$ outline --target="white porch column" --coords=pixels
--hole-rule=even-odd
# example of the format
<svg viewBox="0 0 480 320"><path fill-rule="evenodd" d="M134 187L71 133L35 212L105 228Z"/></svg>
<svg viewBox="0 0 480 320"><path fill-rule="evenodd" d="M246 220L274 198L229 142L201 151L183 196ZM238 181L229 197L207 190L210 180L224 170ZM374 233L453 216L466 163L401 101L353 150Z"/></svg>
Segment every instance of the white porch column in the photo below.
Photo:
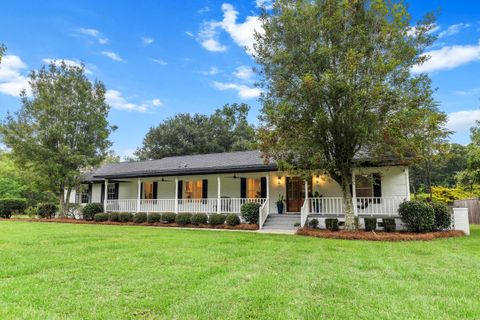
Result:
<svg viewBox="0 0 480 320"><path fill-rule="evenodd" d="M175 180L175 201L174 208L176 215L178 212L178 177L176 177Z"/></svg>
<svg viewBox="0 0 480 320"><path fill-rule="evenodd" d="M140 178L137 178L137 210L135 211L140 212L140 207L141 191L141 182Z"/></svg>
<svg viewBox="0 0 480 320"><path fill-rule="evenodd" d="M104 213L108 212L107 211L107 205L108 189L108 179L105 179L104 184L105 185L104 190L104 201L103 205L104 209ZM90 202L92 202L91 200L90 198Z"/></svg>
<svg viewBox="0 0 480 320"><path fill-rule="evenodd" d="M306 201L309 197L308 196L308 180L306 180L304 181L305 195L305 199Z"/></svg>
<svg viewBox="0 0 480 320"><path fill-rule="evenodd" d="M269 195L270 197L270 191L269 193L270 189L269 187L270 183L269 178L269 173L267 173L266 176L266 200L267 204L266 205L268 209L268 212L270 212L270 200Z"/></svg>
<svg viewBox="0 0 480 320"><path fill-rule="evenodd" d="M357 206L356 193L356 177L355 172L356 171L352 170L352 203L354 215L357 216L358 214L357 210L358 210Z"/></svg>
<svg viewBox="0 0 480 320"><path fill-rule="evenodd" d="M404 171L405 178L406 190L406 200L409 201L410 201L410 194L409 177L409 169L407 166Z"/></svg>
<svg viewBox="0 0 480 320"><path fill-rule="evenodd" d="M220 176L217 176L217 213L221 213L221 180Z"/></svg>

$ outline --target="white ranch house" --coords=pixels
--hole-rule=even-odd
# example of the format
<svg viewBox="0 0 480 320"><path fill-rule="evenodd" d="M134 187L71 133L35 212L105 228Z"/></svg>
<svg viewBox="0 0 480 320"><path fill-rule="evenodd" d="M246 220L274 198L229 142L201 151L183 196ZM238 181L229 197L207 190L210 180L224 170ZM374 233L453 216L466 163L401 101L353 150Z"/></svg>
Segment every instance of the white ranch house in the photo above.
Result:
<svg viewBox="0 0 480 320"><path fill-rule="evenodd" d="M341 221L344 216L342 192L339 184L326 175L314 176L306 181L279 171L275 163L265 164L260 151L245 151L224 153L171 157L155 160L107 164L88 174L79 189L72 193L70 201L81 204L96 202L103 203L106 212L151 212L230 213L239 214L242 203L256 202L261 203L259 229L266 228L291 229L296 221L303 226L309 218L317 217L322 225L327 217L338 217ZM354 184L352 189L355 213L360 219L361 224L364 217L389 217L398 218L397 210L400 203L410 199L408 166L392 160L375 165L364 163L354 170ZM280 196L284 198L284 214L278 214L276 203Z"/></svg>

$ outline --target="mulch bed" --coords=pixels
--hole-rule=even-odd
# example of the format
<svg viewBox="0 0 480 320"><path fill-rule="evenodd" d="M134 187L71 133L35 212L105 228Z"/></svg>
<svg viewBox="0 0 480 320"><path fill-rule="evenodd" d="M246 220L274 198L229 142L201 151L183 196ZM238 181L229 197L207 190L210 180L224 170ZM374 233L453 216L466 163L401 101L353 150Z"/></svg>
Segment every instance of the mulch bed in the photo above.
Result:
<svg viewBox="0 0 480 320"><path fill-rule="evenodd" d="M181 225L174 223L169 224L167 223L144 223L122 222L114 222L110 221L102 222L89 221L72 219L8 219L8 221L34 222L51 223L59 223L82 224L111 225L118 225L122 226L126 225L131 226L139 226L162 227L174 227L181 228L204 229L217 229L240 230L258 230L258 225L254 224L240 224L236 226L221 225L213 226L207 224L205 225L190 225L192 224L185 225Z"/></svg>
<svg viewBox="0 0 480 320"><path fill-rule="evenodd" d="M304 228L299 228L296 233L298 235L309 236L323 238L354 240L384 241L428 241L440 238L447 238L464 236L464 231L454 230L423 233L399 232L386 232L380 231L376 232L372 231L371 232L363 231L345 231L347 230L333 231L320 229Z"/></svg>

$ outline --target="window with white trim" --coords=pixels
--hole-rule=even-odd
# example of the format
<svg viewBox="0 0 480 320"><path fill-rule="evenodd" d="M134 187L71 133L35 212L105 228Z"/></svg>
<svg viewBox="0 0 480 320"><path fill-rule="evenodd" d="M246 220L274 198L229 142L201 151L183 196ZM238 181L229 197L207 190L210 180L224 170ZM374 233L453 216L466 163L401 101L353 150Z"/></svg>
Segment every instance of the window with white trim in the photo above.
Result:
<svg viewBox="0 0 480 320"><path fill-rule="evenodd" d="M144 199L154 199L153 188L153 182L145 182L143 183L144 195Z"/></svg>
<svg viewBox="0 0 480 320"><path fill-rule="evenodd" d="M113 183L109 183L107 189L107 200L116 200L116 191L115 184Z"/></svg>
<svg viewBox="0 0 480 320"><path fill-rule="evenodd" d="M89 186L85 184L81 184L80 187L79 194L80 192L80 202L81 204L85 204L90 202L89 187Z"/></svg>
<svg viewBox="0 0 480 320"><path fill-rule="evenodd" d="M246 192L247 198L260 198L261 196L261 179L259 178L247 178Z"/></svg>
<svg viewBox="0 0 480 320"><path fill-rule="evenodd" d="M203 184L202 180L188 180L184 182L183 198L186 199L202 199L203 191Z"/></svg>

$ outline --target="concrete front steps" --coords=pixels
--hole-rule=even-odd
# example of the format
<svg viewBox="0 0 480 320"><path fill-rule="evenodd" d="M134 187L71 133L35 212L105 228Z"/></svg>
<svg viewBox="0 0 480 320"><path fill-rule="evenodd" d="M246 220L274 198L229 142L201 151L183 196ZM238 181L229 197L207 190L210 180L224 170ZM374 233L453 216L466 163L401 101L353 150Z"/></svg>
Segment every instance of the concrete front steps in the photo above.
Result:
<svg viewBox="0 0 480 320"><path fill-rule="evenodd" d="M293 226L297 223L300 223L300 214L274 214L270 213L267 218L263 226L262 230L269 231L296 231L297 227Z"/></svg>

